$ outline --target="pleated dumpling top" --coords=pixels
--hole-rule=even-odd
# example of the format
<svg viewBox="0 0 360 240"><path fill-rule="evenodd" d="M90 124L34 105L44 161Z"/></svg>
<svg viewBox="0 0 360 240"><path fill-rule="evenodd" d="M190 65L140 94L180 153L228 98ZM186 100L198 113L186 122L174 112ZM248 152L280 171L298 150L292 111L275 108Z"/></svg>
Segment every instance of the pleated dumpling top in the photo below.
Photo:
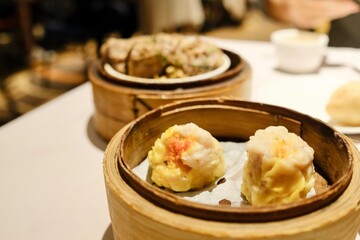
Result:
<svg viewBox="0 0 360 240"><path fill-rule="evenodd" d="M246 145L246 149L248 158L244 165L243 181L241 189L242 193L250 204L255 205L263 205L277 203L289 203L305 197L315 184L313 162L314 150L302 139L294 133L289 133L285 127L281 126L270 126L270 127L256 131L255 135L250 138Z"/></svg>

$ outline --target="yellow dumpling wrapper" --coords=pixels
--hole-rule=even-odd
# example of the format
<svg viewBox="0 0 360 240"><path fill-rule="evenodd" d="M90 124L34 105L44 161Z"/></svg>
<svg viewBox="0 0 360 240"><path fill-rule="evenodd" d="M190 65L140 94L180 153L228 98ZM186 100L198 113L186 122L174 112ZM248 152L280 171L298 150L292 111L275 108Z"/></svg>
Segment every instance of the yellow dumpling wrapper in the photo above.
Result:
<svg viewBox="0 0 360 240"><path fill-rule="evenodd" d="M148 154L148 161L152 169L151 176L152 181L161 187L165 187L177 192L187 191L193 189L198 189L210 184L220 177L224 175L225 171L225 163L223 155L223 150L220 143L207 131L199 127L193 123L188 123L183 125L175 125L169 128L162 134L160 138L156 140L154 145Z"/></svg>
<svg viewBox="0 0 360 240"><path fill-rule="evenodd" d="M314 155L314 150L302 139L294 133L289 133L285 127L281 126L272 126L267 128L256 131L255 135L250 137L250 139L246 144L246 150L248 158L244 165L243 174L243 182L241 187L241 191L249 203L255 206L278 203L289 203L305 197L309 191L313 188L315 182L313 161Z"/></svg>

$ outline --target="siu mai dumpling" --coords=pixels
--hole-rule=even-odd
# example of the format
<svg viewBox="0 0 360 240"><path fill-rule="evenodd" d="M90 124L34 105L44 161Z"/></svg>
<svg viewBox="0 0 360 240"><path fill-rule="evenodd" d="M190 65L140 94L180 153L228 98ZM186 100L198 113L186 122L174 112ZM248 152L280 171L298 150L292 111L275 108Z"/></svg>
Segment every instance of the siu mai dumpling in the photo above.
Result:
<svg viewBox="0 0 360 240"><path fill-rule="evenodd" d="M151 174L152 181L161 187L169 188L177 192L187 191L193 189L199 189L214 182L218 178L222 176L225 172L225 163L223 155L223 150L219 142L207 131L199 127L193 123L189 123L182 125L175 125L167 129L156 142L148 154L148 160L152 169Z"/></svg>
<svg viewBox="0 0 360 240"><path fill-rule="evenodd" d="M277 203L287 203L295 201L302 198L305 198L314 185L314 169L313 162L314 150L302 139L293 133L289 133L285 127L281 126L270 126L270 127L256 131L255 135L250 137L250 139L246 144L246 149L248 158L244 165L243 181L241 189L242 193L250 204L255 205L263 205Z"/></svg>

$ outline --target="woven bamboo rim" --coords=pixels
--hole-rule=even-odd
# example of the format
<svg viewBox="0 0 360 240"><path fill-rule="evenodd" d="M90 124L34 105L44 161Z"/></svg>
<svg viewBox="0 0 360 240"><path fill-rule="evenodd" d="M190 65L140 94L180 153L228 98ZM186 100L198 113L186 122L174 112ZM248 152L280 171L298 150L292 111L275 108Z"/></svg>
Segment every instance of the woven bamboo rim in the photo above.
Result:
<svg viewBox="0 0 360 240"><path fill-rule="evenodd" d="M104 159L104 172L110 212L115 239L145 239L140 237L148 236L152 239L269 239L355 239L360 220L358 203L360 199L360 193L357 189L360 182L359 163L360 156L355 146L343 135L323 123L304 115L285 109L267 105L222 99L223 100L212 100L206 103L195 100L180 103L180 105L169 105L147 114L142 118L163 118L169 116L186 108L191 108L191 104L198 105L212 105L229 106L230 110L238 107L245 108L255 108L263 113L276 112L272 117L276 124L287 125L305 138L320 138L315 141L323 147L317 146L315 150L316 154L325 154L325 159L330 157L326 151L332 153L331 146L339 151L337 158L347 154L350 165L355 167L352 176L347 167L340 178L346 183L346 179L351 180L348 186L343 187L344 192L338 191L339 195L319 208L317 207L304 214L279 221L253 222L238 222L226 223L222 221L206 220L186 214L180 214L169 210L160 203L155 203L136 190L123 171L119 170L118 160L125 156L119 149L126 135L139 120L133 122L122 129L112 140L108 146ZM213 129L233 138L234 128L225 133L220 129ZM132 164L136 163L138 157L143 153L133 152L133 159ZM143 132L146 142L149 138L141 127L138 132ZM332 140L321 138L318 134L324 135L331 138L332 133ZM293 119L299 117L301 122L300 127ZM271 125L266 116L263 125ZM318 128L319 133L312 133L312 128ZM331 167L320 163L318 168ZM328 178L339 178L334 174ZM310 207L314 204L304 204ZM181 118L180 123L186 120ZM195 122L200 119L195 117ZM314 157L319 160L319 155ZM243 137L249 134L245 132Z"/></svg>

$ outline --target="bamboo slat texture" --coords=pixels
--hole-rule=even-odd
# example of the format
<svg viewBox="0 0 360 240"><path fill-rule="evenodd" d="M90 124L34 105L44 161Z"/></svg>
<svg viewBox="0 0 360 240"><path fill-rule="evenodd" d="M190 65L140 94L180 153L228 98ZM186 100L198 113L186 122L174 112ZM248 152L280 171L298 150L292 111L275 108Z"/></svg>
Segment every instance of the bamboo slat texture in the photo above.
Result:
<svg viewBox="0 0 360 240"><path fill-rule="evenodd" d="M226 72L206 81L202 81L198 83L177 84L161 85L162 86L150 85L129 84L118 80L115 81L107 77L103 72L100 62L95 62L90 65L88 72L89 79L92 84L95 108L94 119L95 127L100 136L109 141L120 128L145 113L159 106L180 100L208 97L234 97L245 100L249 99L251 90L251 68L248 63L237 54L228 51L226 52L231 60L231 66Z"/></svg>
<svg viewBox="0 0 360 240"><path fill-rule="evenodd" d="M360 222L359 202L360 196L358 189L360 182L360 154L351 141L345 136L319 120L286 108L225 98L208 98L183 101L162 106L145 114L124 127L113 137L106 150L103 165L110 214L115 239L174 239L178 240L193 239L231 239L256 240L260 239L281 240L308 240L312 239L347 240L355 239ZM182 124L190 121L207 130L219 139L230 139L234 141L245 141L258 129L273 125L282 125L303 138L315 151L315 167L317 172L325 178L330 186L324 191L313 196L290 204L272 205L261 207L243 207L219 206L195 203L185 200L141 180L131 173L131 169L144 160L154 141L167 128L175 124Z"/></svg>

